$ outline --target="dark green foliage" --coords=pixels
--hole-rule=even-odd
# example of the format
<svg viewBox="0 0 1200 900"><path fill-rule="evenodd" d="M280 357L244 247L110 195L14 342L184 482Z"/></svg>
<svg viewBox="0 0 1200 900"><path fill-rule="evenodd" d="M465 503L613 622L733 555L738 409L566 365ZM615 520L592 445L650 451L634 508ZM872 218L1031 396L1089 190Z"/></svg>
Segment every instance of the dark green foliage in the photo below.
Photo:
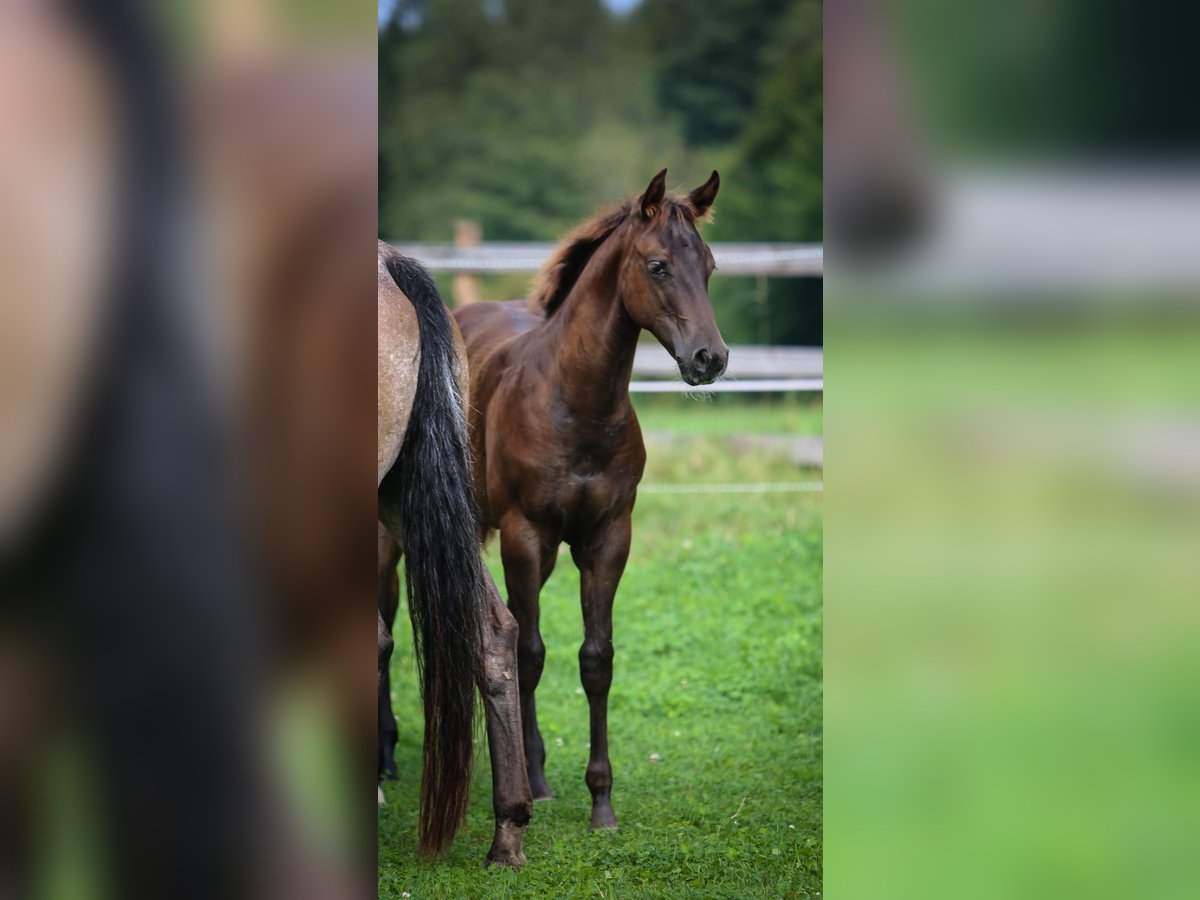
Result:
<svg viewBox="0 0 1200 900"><path fill-rule="evenodd" d="M715 0L702 4L681 0L646 0L634 20L647 42L648 50L657 56L656 89L662 108L681 120L685 139L693 146L721 146L734 140L741 133L756 105L767 61L762 50L769 45L789 4L788 0Z"/></svg>
<svg viewBox="0 0 1200 900"><path fill-rule="evenodd" d="M380 232L385 239L448 240L456 218L476 219L488 240L553 240L595 209L636 192L656 170L668 165L672 188L694 188L716 167L724 177L709 240L821 240L821 5L813 0L721 0L703 5L674 0L646 0L627 17L617 17L599 0L401 0L380 35ZM773 279L762 292L751 278L717 278L712 287L722 327L737 340L814 343L820 340L820 283Z"/></svg>
<svg viewBox="0 0 1200 900"><path fill-rule="evenodd" d="M721 198L718 222L709 235L711 240L816 241L822 240L822 64L821 5L815 2L793 3L777 25L774 41L764 53L766 75L751 116L735 144L727 182L738 187ZM805 279L733 279L714 282L712 293L727 341L784 344L818 344L822 342L821 282Z"/></svg>
<svg viewBox="0 0 1200 900"><path fill-rule="evenodd" d="M734 163L727 175L738 189L722 197L721 219L713 239L820 241L822 232L822 45L820 4L811 1L793 4L776 25L774 40L764 53L767 68L752 113L734 145Z"/></svg>

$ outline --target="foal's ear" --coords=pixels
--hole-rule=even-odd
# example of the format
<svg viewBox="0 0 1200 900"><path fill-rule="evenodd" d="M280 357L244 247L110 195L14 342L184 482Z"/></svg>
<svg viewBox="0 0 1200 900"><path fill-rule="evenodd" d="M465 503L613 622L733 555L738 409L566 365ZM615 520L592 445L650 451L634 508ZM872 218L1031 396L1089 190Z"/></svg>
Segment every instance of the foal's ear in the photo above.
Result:
<svg viewBox="0 0 1200 900"><path fill-rule="evenodd" d="M718 192L720 181L718 172L714 170L706 183L692 191L689 195L689 199L696 211L696 217L701 218L706 215L713 203Z"/></svg>
<svg viewBox="0 0 1200 900"><path fill-rule="evenodd" d="M642 216L647 219L653 218L657 212L657 206L663 199L665 195L665 185L667 169L665 168L654 176L643 194L640 202Z"/></svg>

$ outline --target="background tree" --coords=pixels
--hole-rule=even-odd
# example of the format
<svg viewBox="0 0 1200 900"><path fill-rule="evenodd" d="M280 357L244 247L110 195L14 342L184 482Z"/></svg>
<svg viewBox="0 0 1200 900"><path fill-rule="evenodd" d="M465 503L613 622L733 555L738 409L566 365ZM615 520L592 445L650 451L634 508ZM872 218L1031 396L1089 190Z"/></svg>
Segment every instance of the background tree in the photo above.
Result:
<svg viewBox="0 0 1200 900"><path fill-rule="evenodd" d="M380 231L386 239L449 240L455 218L478 219L488 240L554 239L594 209L638 190L655 170L669 165L672 185L692 188L718 167L724 178L712 240L821 240L821 5L813 0L715 0L700 7L685 0L645 0L626 16L618 15L600 0L399 0L380 32ZM820 343L820 283L814 280L722 278L714 281L714 301L729 340ZM489 296L520 296L528 285L527 276L489 280Z"/></svg>

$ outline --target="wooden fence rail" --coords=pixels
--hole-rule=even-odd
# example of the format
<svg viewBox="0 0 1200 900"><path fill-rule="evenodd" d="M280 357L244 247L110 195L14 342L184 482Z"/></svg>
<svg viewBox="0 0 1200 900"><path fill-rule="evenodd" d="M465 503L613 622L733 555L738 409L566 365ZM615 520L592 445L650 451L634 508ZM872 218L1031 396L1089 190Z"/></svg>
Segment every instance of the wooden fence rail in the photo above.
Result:
<svg viewBox="0 0 1200 900"><path fill-rule="evenodd" d="M468 275L536 272L558 245L547 242L507 242L485 241L474 244L391 242L399 251L418 260L430 270ZM821 277L823 273L823 244L763 243L717 243L709 244L716 258L718 275L758 275L778 277Z"/></svg>
<svg viewBox="0 0 1200 900"><path fill-rule="evenodd" d="M638 345L633 368L634 380L629 388L636 393L782 393L786 392L819 393L823 391L823 350L818 347L790 347L739 345L731 347L727 372L719 382L704 386L690 386L681 381L676 363L657 343L648 341Z"/></svg>
<svg viewBox="0 0 1200 900"><path fill-rule="evenodd" d="M823 358L821 348L794 347L738 346L731 348L729 369L724 379L710 386L692 387L681 382L675 362L656 344L646 343L637 349L631 391L642 393L680 392L695 393L754 392L823 392ZM476 275L536 272L557 246L551 242L477 242L478 232L461 227L471 223L459 223L458 244L391 242L401 253L416 259L432 271L455 274L454 305L478 299L479 293ZM710 243L716 260L718 275L745 275L783 277L823 277L823 246L819 244L749 243Z"/></svg>

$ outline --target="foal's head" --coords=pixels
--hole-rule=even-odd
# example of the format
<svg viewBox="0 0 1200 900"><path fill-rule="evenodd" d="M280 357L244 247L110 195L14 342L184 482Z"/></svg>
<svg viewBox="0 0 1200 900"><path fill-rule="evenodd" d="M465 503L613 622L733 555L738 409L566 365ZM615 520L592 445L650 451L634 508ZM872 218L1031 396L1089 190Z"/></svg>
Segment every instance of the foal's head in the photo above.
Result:
<svg viewBox="0 0 1200 900"><path fill-rule="evenodd" d="M636 324L650 331L676 360L683 378L690 385L708 384L724 373L729 351L716 324L708 292L708 280L716 265L711 251L698 234L695 222L707 215L719 188L719 176L715 170L707 182L684 197L673 198L665 195L666 169L658 173L632 208L628 222L627 251L620 274L620 291L627 312Z"/></svg>
<svg viewBox="0 0 1200 900"><path fill-rule="evenodd" d="M711 383L724 372L729 353L717 327L708 294L708 279L715 266L712 254L696 230L695 222L706 216L717 194L720 179L714 170L708 182L684 196L665 195L666 169L658 173L641 196L613 211L583 223L568 236L543 267L530 302L546 316L553 315L575 291L583 273L602 245L616 248L619 255L618 288L625 311L637 326L650 331L675 358L685 381L693 385Z"/></svg>

